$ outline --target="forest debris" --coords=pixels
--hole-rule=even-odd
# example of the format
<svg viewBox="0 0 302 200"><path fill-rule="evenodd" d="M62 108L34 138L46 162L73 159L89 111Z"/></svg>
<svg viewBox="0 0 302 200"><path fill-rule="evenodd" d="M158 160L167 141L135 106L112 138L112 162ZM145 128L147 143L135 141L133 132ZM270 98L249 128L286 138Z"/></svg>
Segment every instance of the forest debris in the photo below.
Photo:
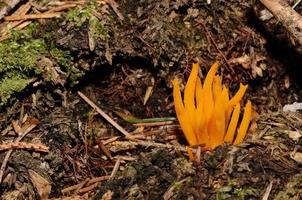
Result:
<svg viewBox="0 0 302 200"><path fill-rule="evenodd" d="M7 21L15 21L22 20L37 19L41 19L57 17L61 15L63 13L59 12L55 12L57 13L47 13L35 14L31 14L15 16L8 16L3 18Z"/></svg>
<svg viewBox="0 0 302 200"><path fill-rule="evenodd" d="M156 122L138 123L133 124L133 126L139 127L142 126L146 127L157 126L162 126L169 125L174 123L174 121L166 121L164 122Z"/></svg>
<svg viewBox="0 0 302 200"><path fill-rule="evenodd" d="M0 11L0 20L12 10L20 1L21 0L7 0L3 3L7 4L1 8Z"/></svg>
<svg viewBox="0 0 302 200"><path fill-rule="evenodd" d="M118 3L114 0L106 0L106 3L108 3L116 14L121 21L125 20L124 19L124 17L120 11L119 13L118 7L119 7Z"/></svg>
<svg viewBox="0 0 302 200"><path fill-rule="evenodd" d="M261 3L277 18L292 36L301 46L302 44L302 31L301 33L302 27L302 17L287 4L286 1L276 0L260 0Z"/></svg>
<svg viewBox="0 0 302 200"><path fill-rule="evenodd" d="M80 183L63 189L61 192L64 194L74 191L77 191L79 193L85 193L90 191L99 185L100 182L107 180L111 177L109 176L100 176L102 177L97 177L89 179L88 178L83 181Z"/></svg>
<svg viewBox="0 0 302 200"><path fill-rule="evenodd" d="M302 135L299 131L295 130L297 131L286 130L284 131L287 135L288 133L289 138L297 142L299 141L299 140L302 136Z"/></svg>
<svg viewBox="0 0 302 200"><path fill-rule="evenodd" d="M39 195L41 200L45 200L49 198L48 197L51 191L51 185L49 181L44 178L36 172L30 169L28 170L30 179L32 183L36 189Z"/></svg>
<svg viewBox="0 0 302 200"><path fill-rule="evenodd" d="M33 119L32 121L31 119L31 125L29 125L29 126L26 130L25 129L23 133L19 135L17 139L16 138L15 142L19 142L32 130L38 125L39 121L37 119ZM0 171L0 184L2 183L2 179L4 174L4 171L6 167L8 160L13 151L13 149L10 149L6 154L1 166Z"/></svg>
<svg viewBox="0 0 302 200"><path fill-rule="evenodd" d="M262 200L268 200L270 193L272 189L273 183L274 181L273 180L271 181L270 182L267 188L266 189L266 190L262 198Z"/></svg>
<svg viewBox="0 0 302 200"><path fill-rule="evenodd" d="M291 104L287 104L283 106L283 112L297 112L297 110L301 110L302 108L302 103L300 102L295 102Z"/></svg>
<svg viewBox="0 0 302 200"><path fill-rule="evenodd" d="M109 191L105 192L101 199L102 200L111 200L113 195L113 192L111 190L107 190Z"/></svg>
<svg viewBox="0 0 302 200"><path fill-rule="evenodd" d="M146 104L153 92L153 86L149 86L148 88L147 86L147 89L145 93L143 105L147 105Z"/></svg>
<svg viewBox="0 0 302 200"><path fill-rule="evenodd" d="M110 116L108 115L95 104L86 96L82 93L78 91L78 95L87 103L93 108L104 118L112 125L123 134L129 139L134 139L132 135L118 124L113 120L112 120Z"/></svg>
<svg viewBox="0 0 302 200"><path fill-rule="evenodd" d="M115 176L120 166L121 161L121 157L117 157L117 159L111 174L109 180L112 180Z"/></svg>
<svg viewBox="0 0 302 200"><path fill-rule="evenodd" d="M116 152L121 151L138 148L140 146L147 147L160 148L173 149L178 151L187 152L185 147L177 145L166 144L150 141L116 141L109 144L108 147L111 150L109 151Z"/></svg>
<svg viewBox="0 0 302 200"><path fill-rule="evenodd" d="M297 152L295 149L290 155L291 158L297 162L297 163L302 164L302 153L301 152Z"/></svg>
<svg viewBox="0 0 302 200"><path fill-rule="evenodd" d="M0 151L2 151L12 149L28 149L41 152L48 152L49 150L50 149L46 146L42 144L29 143L23 142L11 142L13 143L0 144Z"/></svg>
<svg viewBox="0 0 302 200"><path fill-rule="evenodd" d="M225 62L228 68L227 69L231 70L232 73L234 71L232 70L234 69L230 68L228 59L226 58L225 54L221 51L216 42L211 33L208 29L204 23L205 22L200 21L199 23L202 25L206 33L207 37L207 38L209 41L210 44L211 42L221 56Z"/></svg>

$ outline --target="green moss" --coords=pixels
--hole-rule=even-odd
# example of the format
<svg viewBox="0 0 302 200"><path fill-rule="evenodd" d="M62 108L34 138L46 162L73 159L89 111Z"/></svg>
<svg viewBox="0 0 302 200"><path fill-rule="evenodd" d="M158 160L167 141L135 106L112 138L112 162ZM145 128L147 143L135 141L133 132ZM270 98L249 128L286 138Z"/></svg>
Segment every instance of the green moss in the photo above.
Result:
<svg viewBox="0 0 302 200"><path fill-rule="evenodd" d="M91 37L95 38L93 39L97 39L99 38L103 40L107 40L109 39L109 35L108 31L103 23L96 18L95 17L91 17L93 18L90 18L89 22L90 28L90 33Z"/></svg>
<svg viewBox="0 0 302 200"><path fill-rule="evenodd" d="M37 24L33 24L21 31L11 31L11 38L0 42L0 105L4 105L8 99L12 97L14 93L22 91L30 82L33 78L37 79L41 79L45 82L51 81L51 79L43 79L42 73L46 73L45 68L39 66L38 62L41 58L46 57L51 60L54 67L58 67L64 74L63 78L67 78L68 83L72 85L76 83L77 79L83 75L83 72L76 68L73 62L73 58L69 51L62 50L56 47L56 45L49 38L50 33L42 30Z"/></svg>
<svg viewBox="0 0 302 200"><path fill-rule="evenodd" d="M236 182L234 182L217 190L216 196L216 200L228 200L232 199L241 200L247 199L251 197L255 197L259 196L259 190L256 189L252 187L250 187L236 188L235 183Z"/></svg>
<svg viewBox="0 0 302 200"><path fill-rule="evenodd" d="M98 13L97 9L101 9L99 5L92 1L92 2L88 4L84 7L83 8L77 7L76 8L69 11L67 15L67 18L69 22L74 23L77 27L81 27L84 23L84 22L88 22L89 24L89 32L90 36L94 39L98 39L99 38L103 40L107 40L109 37L108 29L105 26L105 24L95 17L93 13Z"/></svg>
<svg viewBox="0 0 302 200"><path fill-rule="evenodd" d="M13 93L18 92L22 91L31 81L32 80L20 78L17 77L14 77L10 78L6 78L0 81L0 99L1 97L0 105L2 105L6 103Z"/></svg>
<svg viewBox="0 0 302 200"><path fill-rule="evenodd" d="M77 7L76 8L69 11L67 15L67 19L71 22L73 22L79 27L80 27L84 24L83 23L90 19L94 11L95 12L97 10L98 6L95 2L92 2L83 8Z"/></svg>

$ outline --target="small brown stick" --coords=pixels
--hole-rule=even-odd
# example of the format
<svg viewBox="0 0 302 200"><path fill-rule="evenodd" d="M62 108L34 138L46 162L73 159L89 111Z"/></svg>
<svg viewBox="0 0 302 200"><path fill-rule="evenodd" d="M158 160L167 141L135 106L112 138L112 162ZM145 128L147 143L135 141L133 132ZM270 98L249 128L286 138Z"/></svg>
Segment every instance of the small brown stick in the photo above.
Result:
<svg viewBox="0 0 302 200"><path fill-rule="evenodd" d="M97 143L99 147L110 160L114 159L113 158L110 152L105 146L102 142L101 140L97 140Z"/></svg>
<svg viewBox="0 0 302 200"><path fill-rule="evenodd" d="M80 189L80 190L77 192L81 194L86 193L92 190L98 186L98 183L93 184L91 185Z"/></svg>
<svg viewBox="0 0 302 200"><path fill-rule="evenodd" d="M104 118L112 125L123 134L128 138L131 139L133 139L133 136L127 131L118 124L108 115L95 104L86 96L83 93L79 92L78 91L78 95L87 103L93 108Z"/></svg>
<svg viewBox="0 0 302 200"><path fill-rule="evenodd" d="M111 174L109 180L112 180L116 174L120 165L121 161L121 157L118 157L113 169Z"/></svg>
<svg viewBox="0 0 302 200"><path fill-rule="evenodd" d="M169 125L175 123L172 121L167 121L163 122L158 122L144 123L137 123L132 125L138 127L142 126L146 127L155 126L162 126Z"/></svg>
<svg viewBox="0 0 302 200"><path fill-rule="evenodd" d="M42 144L29 143L21 142L11 142L13 143L0 144L0 151L2 151L12 149L32 149L36 151L43 152L48 152L49 148L46 146Z"/></svg>
<svg viewBox="0 0 302 200"><path fill-rule="evenodd" d="M101 142L105 145L111 143L115 141L120 137L118 136L114 136L116 137L113 137L103 141Z"/></svg>
<svg viewBox="0 0 302 200"><path fill-rule="evenodd" d="M38 125L38 120L34 120L36 119L32 120L31 124L23 133L19 135L17 139L16 138L15 142L19 142L32 130ZM0 171L0 184L2 183L3 175L4 175L4 171L6 167L8 160L13 151L13 149L10 149L6 154L1 166Z"/></svg>
<svg viewBox="0 0 302 200"><path fill-rule="evenodd" d="M92 185L90 184L96 183L107 180L109 180L110 176L99 176L101 177L97 177L90 179L88 183L86 184L88 185Z"/></svg>
<svg viewBox="0 0 302 200"><path fill-rule="evenodd" d="M58 12L56 13L49 13L33 14L24 15L14 16L8 16L3 18L7 21L15 21L24 20L35 19L39 19L52 18L60 16L63 13Z"/></svg>
<svg viewBox="0 0 302 200"><path fill-rule="evenodd" d="M88 183L89 179L90 178L86 178L84 181L79 184L78 183L78 187L75 189L74 193L76 194L79 193L80 189L81 189Z"/></svg>
<svg viewBox="0 0 302 200"><path fill-rule="evenodd" d="M83 193L91 190L101 182L107 180L109 180L110 176L103 176L99 177L96 177L89 180L87 179L80 183L63 189L60 191L64 194L71 192L75 190L78 192L76 193ZM86 186L88 187L83 187Z"/></svg>
<svg viewBox="0 0 302 200"><path fill-rule="evenodd" d="M116 141L111 144L112 146L117 145L125 146L129 145L129 146L133 145L136 146L153 147L162 148L173 149L178 150L183 152L187 152L185 148L181 146L177 146L168 144L159 143L146 141Z"/></svg>
<svg viewBox="0 0 302 200"><path fill-rule="evenodd" d="M45 12L46 13L54 13L58 12L63 11L70 8L76 7L77 5L76 3L73 3L69 4L65 4L51 9Z"/></svg>
<svg viewBox="0 0 302 200"><path fill-rule="evenodd" d="M81 188L88 183L88 181L90 180L86 179L85 180L78 184L74 185L71 186L63 189L61 191L63 194L66 193L76 190L80 189Z"/></svg>
<svg viewBox="0 0 302 200"><path fill-rule="evenodd" d="M274 16L278 19L291 35L295 39L299 42L300 45L302 45L302 17L285 2L287 1L273 0L260 0L261 3L270 11L271 11Z"/></svg>

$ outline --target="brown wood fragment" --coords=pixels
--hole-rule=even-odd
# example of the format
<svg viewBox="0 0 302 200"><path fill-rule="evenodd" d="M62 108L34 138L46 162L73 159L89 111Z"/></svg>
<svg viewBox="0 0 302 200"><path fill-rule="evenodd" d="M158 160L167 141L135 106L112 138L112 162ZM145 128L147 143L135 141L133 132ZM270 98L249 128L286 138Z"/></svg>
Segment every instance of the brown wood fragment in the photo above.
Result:
<svg viewBox="0 0 302 200"><path fill-rule="evenodd" d="M50 149L46 146L42 144L29 143L23 142L11 142L13 143L1 144L0 145L0 151L2 151L12 149L31 149L35 151L42 152L48 152L49 150Z"/></svg>
<svg viewBox="0 0 302 200"><path fill-rule="evenodd" d="M287 31L288 31L295 41L296 41L301 45L298 45L302 47L302 17L294 10L284 1L278 0L260 0L261 3L278 19ZM301 53L302 52L302 48L298 48L300 49L296 49Z"/></svg>
<svg viewBox="0 0 302 200"><path fill-rule="evenodd" d="M49 13L33 14L24 15L14 16L8 16L3 18L7 21L13 21L24 20L35 19L39 19L52 18L60 16L62 14L59 12L55 13Z"/></svg>

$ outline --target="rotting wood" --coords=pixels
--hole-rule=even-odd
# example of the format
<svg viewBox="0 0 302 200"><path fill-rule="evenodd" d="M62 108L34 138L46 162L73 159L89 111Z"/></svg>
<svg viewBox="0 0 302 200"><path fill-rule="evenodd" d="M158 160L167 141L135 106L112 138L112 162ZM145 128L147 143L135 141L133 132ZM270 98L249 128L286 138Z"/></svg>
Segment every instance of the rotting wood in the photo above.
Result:
<svg viewBox="0 0 302 200"><path fill-rule="evenodd" d="M260 0L261 3L279 20L285 28L298 43L302 46L302 17L287 4L286 2L278 0Z"/></svg>
<svg viewBox="0 0 302 200"><path fill-rule="evenodd" d="M7 2L7 5L0 9L0 19L1 19L11 11L20 1L21 0L10 0L5 2Z"/></svg>

